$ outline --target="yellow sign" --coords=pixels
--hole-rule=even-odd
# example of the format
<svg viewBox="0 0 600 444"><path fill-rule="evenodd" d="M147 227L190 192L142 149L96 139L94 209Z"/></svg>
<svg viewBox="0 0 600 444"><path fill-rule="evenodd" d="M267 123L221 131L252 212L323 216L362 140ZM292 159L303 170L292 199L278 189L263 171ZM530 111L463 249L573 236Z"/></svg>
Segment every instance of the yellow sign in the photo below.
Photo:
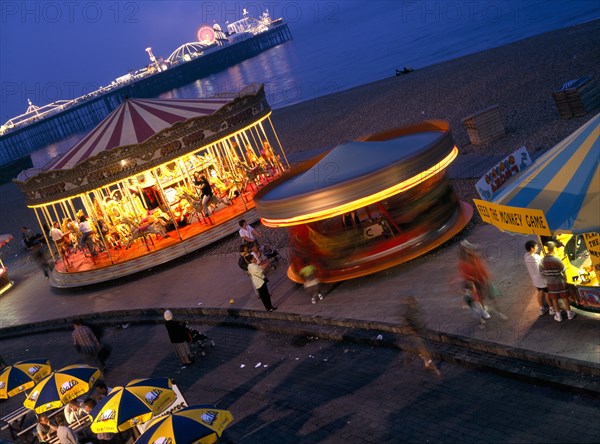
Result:
<svg viewBox="0 0 600 444"><path fill-rule="evenodd" d="M584 236L585 241L590 257L593 269L598 277L600 274L600 234L596 233L585 233Z"/></svg>
<svg viewBox="0 0 600 444"><path fill-rule="evenodd" d="M477 199L473 199L476 206L483 221L495 226L504 231L525 234L533 234L549 236L551 235L547 221L542 210L506 206L492 203Z"/></svg>

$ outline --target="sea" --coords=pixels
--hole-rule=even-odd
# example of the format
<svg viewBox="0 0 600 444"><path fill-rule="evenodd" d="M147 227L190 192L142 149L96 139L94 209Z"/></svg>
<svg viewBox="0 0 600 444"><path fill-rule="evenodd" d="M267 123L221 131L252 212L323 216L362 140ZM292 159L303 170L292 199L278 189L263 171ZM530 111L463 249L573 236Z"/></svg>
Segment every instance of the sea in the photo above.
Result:
<svg viewBox="0 0 600 444"><path fill-rule="evenodd" d="M419 69L448 60L500 46L532 36L600 18L600 2L596 0L455 0L430 1L410 0L383 0L361 1L340 0L336 1L252 2L247 4L250 14L257 17L265 7L273 19L282 17L288 23L293 39L234 66L185 86L162 93L160 98L204 98L226 91L236 91L250 83L263 83L269 104L275 109L334 93L395 75L396 69ZM77 134L32 154L33 166L40 167L75 144L85 134Z"/></svg>

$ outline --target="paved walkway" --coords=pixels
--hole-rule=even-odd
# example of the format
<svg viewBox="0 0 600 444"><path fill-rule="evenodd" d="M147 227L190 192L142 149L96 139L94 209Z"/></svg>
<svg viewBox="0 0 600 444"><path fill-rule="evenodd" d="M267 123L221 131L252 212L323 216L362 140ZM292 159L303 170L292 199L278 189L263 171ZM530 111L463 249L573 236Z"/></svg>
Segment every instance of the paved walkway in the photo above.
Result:
<svg viewBox="0 0 600 444"><path fill-rule="evenodd" d="M494 348L496 354L511 349L514 356L534 357L543 355L545 363L575 370L580 365L592 374L600 374L600 320L580 315L573 320L557 323L549 316L539 317L534 293L522 261L524 243L528 237L507 235L490 226L477 226L444 246L425 256L381 273L327 287L323 301L313 306L300 286L286 279L285 267L280 267L271 275L269 284L277 312L267 314L252 290L249 280L237 267L237 253L219 256L198 252L193 256L108 285L70 290L53 290L33 263L15 264L11 274L16 283L15 287L0 297L0 336L29 329L26 325L46 321L60 322L70 317L120 310L142 310L170 308L240 310L244 315L283 319L287 316L299 315L298 319L324 325L342 324L352 326L389 329L399 323L398 306L402 296L414 295L421 301L429 329L449 337L462 339L478 345ZM456 256L459 239L465 237L481 246L503 295L500 301L501 310L509 317L505 322L493 314L484 329L480 329L462 306L462 294L456 276Z"/></svg>

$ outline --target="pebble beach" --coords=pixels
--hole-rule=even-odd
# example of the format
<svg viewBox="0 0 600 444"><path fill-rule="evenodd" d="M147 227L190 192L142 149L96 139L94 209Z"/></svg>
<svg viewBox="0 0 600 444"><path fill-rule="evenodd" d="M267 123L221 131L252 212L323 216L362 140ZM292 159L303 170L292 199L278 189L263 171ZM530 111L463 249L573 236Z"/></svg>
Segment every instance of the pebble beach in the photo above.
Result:
<svg viewBox="0 0 600 444"><path fill-rule="evenodd" d="M552 94L566 82L584 76L594 76L598 82L600 74L600 19L590 22L536 36L507 45L424 68L397 77L391 72L389 78L275 110L272 119L286 153L290 155L330 147L355 138L428 119L440 119L449 121L459 153L458 163L462 156L507 154L524 145L532 155L545 152L589 120L598 110L581 117L565 120L560 119ZM11 233L16 239L2 249L4 263L23 265L27 258L20 241L20 226L27 225L39 231L34 212L26 207L22 195L14 183L0 185L0 202L2 209L0 220L0 233ZM493 105L498 105L506 133L502 138L485 145L471 145L461 119ZM477 195L473 185L481 175L452 180L461 199L469 202ZM219 254L237 251L238 237L233 235L206 249L202 254ZM262 228L265 236L275 246L284 248L287 238L284 230ZM478 223L477 215L472 224Z"/></svg>

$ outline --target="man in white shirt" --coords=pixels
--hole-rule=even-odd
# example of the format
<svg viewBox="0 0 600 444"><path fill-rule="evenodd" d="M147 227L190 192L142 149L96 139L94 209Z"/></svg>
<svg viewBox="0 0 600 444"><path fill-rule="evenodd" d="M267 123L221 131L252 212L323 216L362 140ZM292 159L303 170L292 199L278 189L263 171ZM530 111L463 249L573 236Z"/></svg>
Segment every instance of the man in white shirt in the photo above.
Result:
<svg viewBox="0 0 600 444"><path fill-rule="evenodd" d="M80 407L76 399L74 399L67 404L64 409L63 413L66 420L68 424L72 424L81 420L85 418L87 415L83 408Z"/></svg>
<svg viewBox="0 0 600 444"><path fill-rule="evenodd" d="M246 221L242 219L239 223L240 229L238 233L242 239L246 244L252 244L257 243L256 237L260 237L259 232L255 230L249 225L248 225Z"/></svg>
<svg viewBox="0 0 600 444"><path fill-rule="evenodd" d="M52 228L50 230L50 235L56 244L58 244L63 241L64 234L60 228L59 227L59 223L55 221L53 224Z"/></svg>
<svg viewBox="0 0 600 444"><path fill-rule="evenodd" d="M528 240L525 245L526 252L524 256L524 261L533 285L537 288L537 300L539 307L539 315L541 316L545 314L548 310L544 305L544 301L549 306L549 314L554 317L555 313L555 310L550 302L546 283L540 271L539 266L541 262L541 257L537 253L539 250L539 246L534 240Z"/></svg>

